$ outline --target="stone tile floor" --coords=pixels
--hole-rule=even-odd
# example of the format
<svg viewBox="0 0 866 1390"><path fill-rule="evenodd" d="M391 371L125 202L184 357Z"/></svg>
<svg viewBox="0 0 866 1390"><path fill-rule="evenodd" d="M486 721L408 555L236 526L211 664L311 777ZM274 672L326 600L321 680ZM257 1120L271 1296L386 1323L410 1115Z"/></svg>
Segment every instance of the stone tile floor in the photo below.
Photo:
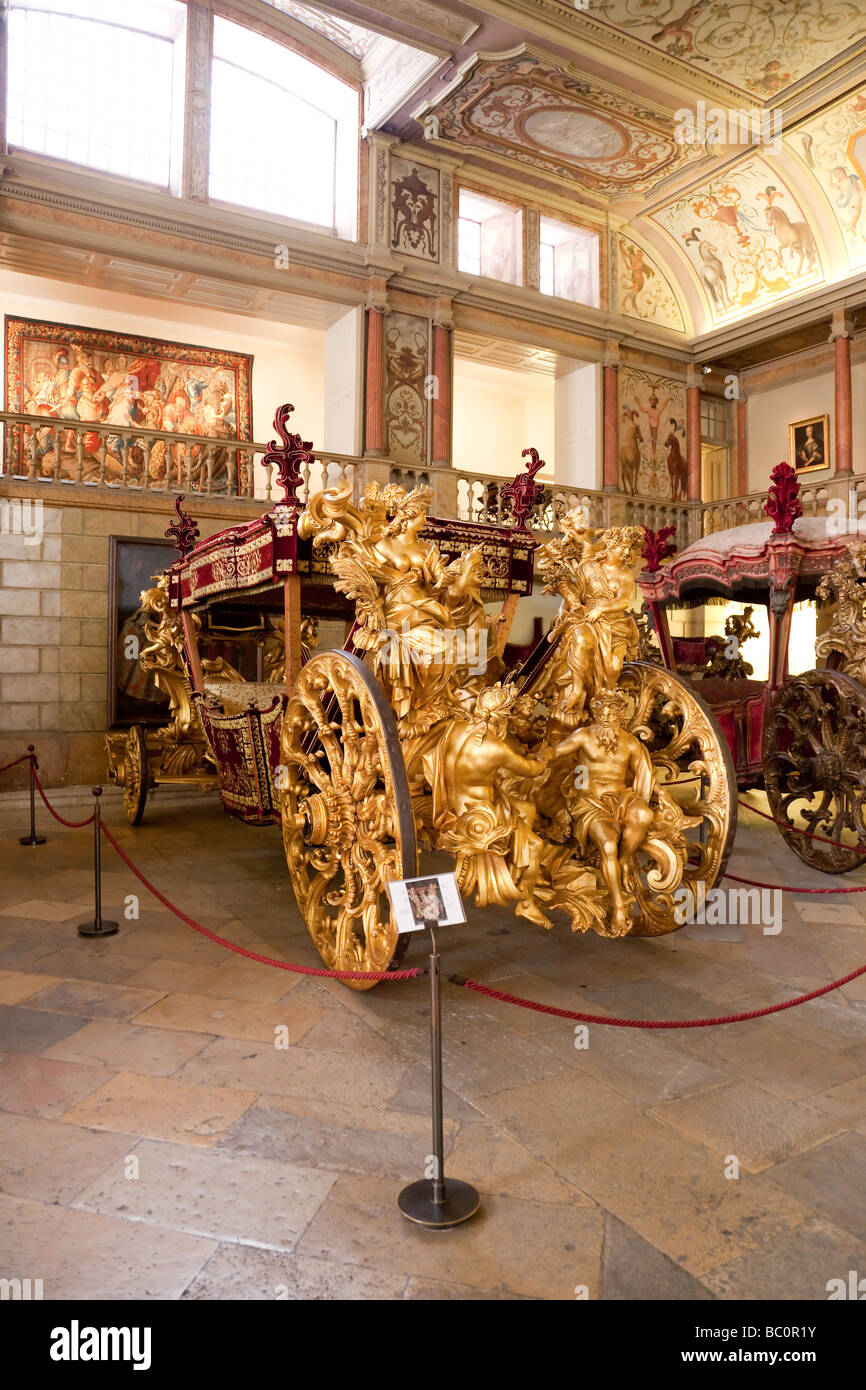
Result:
<svg viewBox="0 0 866 1390"><path fill-rule="evenodd" d="M149 897L107 848L103 884L106 915L120 919L121 934L102 942L81 939L74 928L92 909L91 832L62 829L39 811L45 846L21 848L27 813L21 796L4 796L0 809L0 1276L42 1278L46 1299L573 1299L581 1291L601 1299L825 1299L827 1280L866 1268L866 1213L862 1201L866 1135L866 977L818 1001L767 1019L722 1028L652 1033L592 1026L583 1049L572 1025L446 986L444 1019L448 1171L480 1188L483 1213L463 1229L436 1234L409 1226L395 1207L400 1185L422 1175L429 1144L427 982L385 984L365 994L250 963L204 940ZM472 911L470 925L441 934L446 968L540 1000L595 1012L664 1019L744 1011L816 987L866 962L866 898L790 896L778 936L757 925L690 926L658 940L573 938L564 922L548 934L500 910ZM226 817L212 799L162 791L151 800L142 828L127 828L117 794L106 794L106 817L134 858L173 901L232 941L301 963L317 964L290 891L278 829L252 829ZM780 883L828 886L792 855L771 826L743 814L731 869ZM87 810L92 798L84 791L56 793L67 816ZM128 895L140 893L140 915L126 919ZM840 881L866 883L866 868Z"/></svg>

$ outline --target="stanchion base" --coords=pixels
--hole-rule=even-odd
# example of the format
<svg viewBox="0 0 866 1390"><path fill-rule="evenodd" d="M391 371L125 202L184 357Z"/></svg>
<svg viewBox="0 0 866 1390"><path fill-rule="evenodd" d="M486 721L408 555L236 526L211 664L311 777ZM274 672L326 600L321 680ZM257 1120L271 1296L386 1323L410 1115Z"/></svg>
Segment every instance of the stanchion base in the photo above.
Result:
<svg viewBox="0 0 866 1390"><path fill-rule="evenodd" d="M446 1193L444 1204L437 1205L433 1200L433 1181L429 1179L418 1180L402 1190L398 1198L398 1206L405 1217L417 1224L432 1228L445 1229L459 1225L469 1220L480 1209L479 1193L468 1183L447 1176L444 1180Z"/></svg>
<svg viewBox="0 0 866 1390"><path fill-rule="evenodd" d="M77 929L79 935L86 937L101 937L113 935L117 933L119 929L118 922L108 921L103 919L101 922L92 921L88 921L79 925Z"/></svg>
<svg viewBox="0 0 866 1390"><path fill-rule="evenodd" d="M46 843L46 838L36 836L32 837L28 835L24 837L20 837L19 842L22 845L40 845Z"/></svg>

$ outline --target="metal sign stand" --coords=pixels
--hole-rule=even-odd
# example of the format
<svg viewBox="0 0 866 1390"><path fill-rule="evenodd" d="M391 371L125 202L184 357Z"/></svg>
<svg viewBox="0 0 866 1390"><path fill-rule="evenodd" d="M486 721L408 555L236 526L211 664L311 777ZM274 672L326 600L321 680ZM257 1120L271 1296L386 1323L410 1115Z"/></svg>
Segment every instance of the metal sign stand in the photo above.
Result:
<svg viewBox="0 0 866 1390"><path fill-rule="evenodd" d="M430 933L432 950L428 959L431 991L431 1051L433 1155L435 1177L416 1180L399 1193L398 1204L404 1216L417 1224L436 1229L445 1229L459 1225L470 1219L480 1208L479 1194L470 1184L444 1175L444 1155L441 1026L440 960L433 929L439 923L427 921L426 926Z"/></svg>

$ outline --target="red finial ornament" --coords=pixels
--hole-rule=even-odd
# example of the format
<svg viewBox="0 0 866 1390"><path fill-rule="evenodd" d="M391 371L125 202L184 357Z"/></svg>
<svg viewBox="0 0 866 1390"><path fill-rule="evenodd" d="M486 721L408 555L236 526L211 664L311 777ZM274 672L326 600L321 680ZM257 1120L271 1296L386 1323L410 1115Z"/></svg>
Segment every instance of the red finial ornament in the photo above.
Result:
<svg viewBox="0 0 866 1390"><path fill-rule="evenodd" d="M654 572L660 569L662 561L676 553L678 546L669 539L676 533L676 526L672 525L654 531L644 525L643 529L645 538L644 547L644 572Z"/></svg>
<svg viewBox="0 0 866 1390"><path fill-rule="evenodd" d="M169 525L164 533L167 538L172 540L181 559L192 549L200 534L198 525L191 516L183 512L181 504L185 499L185 494L179 494L174 500L174 508L177 520Z"/></svg>
<svg viewBox="0 0 866 1390"><path fill-rule="evenodd" d="M272 440L263 457L263 463L275 465L277 472L277 482L283 489L282 504L296 512L301 510L302 504L296 494L305 482L300 467L314 462L313 446L311 441L302 441L300 434L288 431L287 423L295 408L290 404L283 404L277 410L274 421L274 427L283 443Z"/></svg>
<svg viewBox="0 0 866 1390"><path fill-rule="evenodd" d="M522 458L529 456L530 460L525 466L525 471L514 478L512 482L504 486L501 491L501 497L511 499L511 521L515 528L521 530L528 529L526 523L534 507L543 501L546 492L543 486L534 482L535 475L545 466L545 461L540 458L537 448L531 447L522 451Z"/></svg>
<svg viewBox="0 0 866 1390"><path fill-rule="evenodd" d="M801 516L803 511L799 496L800 486L795 469L786 461L781 461L771 472L771 484L764 507L765 512L774 522L772 535L789 534L792 530L794 521Z"/></svg>

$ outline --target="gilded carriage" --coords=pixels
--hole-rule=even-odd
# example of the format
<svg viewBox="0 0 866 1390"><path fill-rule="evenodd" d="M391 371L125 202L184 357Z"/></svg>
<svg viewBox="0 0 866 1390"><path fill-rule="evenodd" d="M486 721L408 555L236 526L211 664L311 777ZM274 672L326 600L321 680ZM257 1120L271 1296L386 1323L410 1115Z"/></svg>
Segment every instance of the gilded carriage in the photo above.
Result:
<svg viewBox="0 0 866 1390"><path fill-rule="evenodd" d="M639 579L665 668L685 676L712 710L731 753L739 788L763 787L784 840L807 865L826 872L841 873L863 864L866 856L866 638L866 541L831 504L824 517L803 517L795 471L784 462L774 469L766 509L769 520L709 535L676 554L665 536L650 538L650 562ZM727 661L701 647L700 639L678 639L670 634L667 612L685 603L699 605L715 598L750 603L744 616L749 628L754 605L766 606L769 637L768 680L757 681L734 640ZM789 649L795 605L812 600L818 604L814 668L790 674ZM728 620L732 636L743 636L743 619Z"/></svg>
<svg viewBox="0 0 866 1390"><path fill-rule="evenodd" d="M296 900L318 951L328 967L360 974L355 987L370 987L363 974L398 968L408 940L393 924L386 883L416 875L420 850L450 852L462 893L480 905L506 905L545 930L561 912L576 932L594 931L605 937L663 934L687 919L677 907L721 878L736 827L731 754L709 709L689 683L638 656L639 634L633 611L644 531L629 526L594 530L576 510L561 518L559 532L541 545L525 524L536 496L537 459L508 487L509 525L486 525L428 518L429 488L370 483L359 500L345 484L297 501L300 439L287 435L279 474L287 496L258 520L190 547L163 575L164 632L181 656L191 708L204 737L226 809L249 820L279 819ZM208 680L197 646L206 623L229 611L236 621L259 613L280 617L285 641L279 684ZM303 653L300 638L302 585L315 572L355 608L343 648ZM534 570L562 605L551 631L520 666L507 671L502 656L518 599L532 592Z"/></svg>

